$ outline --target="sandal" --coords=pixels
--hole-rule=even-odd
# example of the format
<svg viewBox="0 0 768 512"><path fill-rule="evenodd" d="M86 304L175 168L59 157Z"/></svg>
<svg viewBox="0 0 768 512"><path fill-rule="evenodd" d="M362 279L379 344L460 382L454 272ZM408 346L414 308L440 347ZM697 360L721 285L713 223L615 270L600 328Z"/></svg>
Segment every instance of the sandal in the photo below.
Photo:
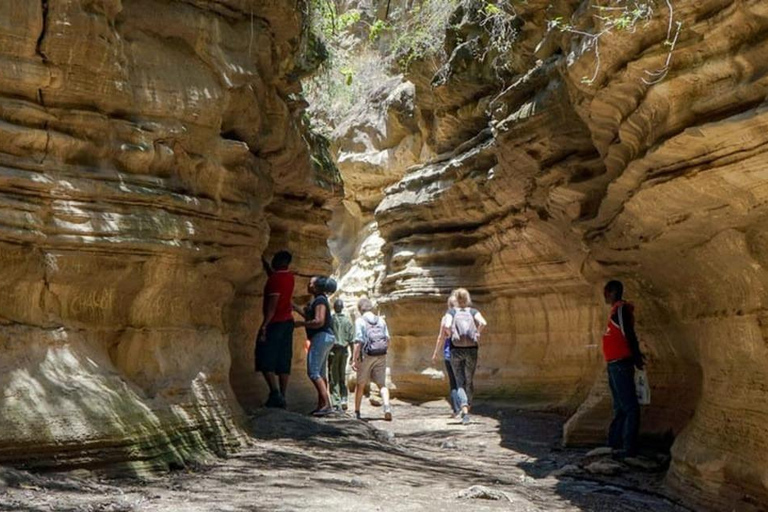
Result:
<svg viewBox="0 0 768 512"><path fill-rule="evenodd" d="M312 416L319 417L323 417L333 413L334 411L332 408L328 407L325 408L316 410L312 412Z"/></svg>

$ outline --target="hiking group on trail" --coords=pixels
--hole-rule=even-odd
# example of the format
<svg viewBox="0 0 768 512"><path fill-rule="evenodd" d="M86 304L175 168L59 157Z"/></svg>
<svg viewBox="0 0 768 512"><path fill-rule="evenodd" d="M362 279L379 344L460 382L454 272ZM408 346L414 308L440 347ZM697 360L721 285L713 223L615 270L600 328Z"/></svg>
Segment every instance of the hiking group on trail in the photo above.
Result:
<svg viewBox="0 0 768 512"><path fill-rule="evenodd" d="M300 307L293 303L294 275L289 268L293 257L285 250L274 255L270 264L265 263L268 279L264 289L263 320L258 332L255 350L255 370L263 374L269 390L265 406L285 408L293 350L294 327L305 327L307 342L307 374L317 393L317 405L311 414L317 417L348 410L347 365L355 372L354 414L357 419L361 419L361 405L366 386L374 383L380 391L384 419L391 422L393 414L387 382L387 358L391 337L385 318L376 314L373 302L367 298L360 299L357 304L359 315L353 322L345 312L344 302L338 298L331 309L329 297L337 291L336 281L327 276L314 276L308 281L307 292L313 298L307 306ZM609 428L608 443L617 458L630 457L637 455L640 409L634 370L644 370L644 360L634 328L634 306L623 299L623 283L611 280L604 288L604 299L611 307L602 345L613 404L614 416ZM474 377L477 364L481 337L488 324L481 312L472 307L472 300L467 288L457 288L449 295L446 311L442 318L432 357L433 364L441 356L449 384L449 400L453 416L461 419L462 424L469 424L474 392ZM294 321L293 313L298 314L303 320Z"/></svg>
<svg viewBox="0 0 768 512"><path fill-rule="evenodd" d="M392 413L386 381L386 360L390 337L385 319L375 314L373 303L365 298L358 302L359 317L354 325L344 311L344 302L336 299L332 313L328 296L336 291L336 282L328 276L312 276L308 282L307 291L313 298L306 307L300 307L293 303L294 275L289 269L293 257L286 251L279 251L273 258L271 264L263 262L268 279L264 289L263 320L257 336L255 351L255 370L263 374L269 390L269 396L265 406L283 408L287 406L286 397L293 353L293 332L295 327L305 327L307 340L307 374L317 393L317 405L311 414L320 417L348 409L347 366L349 362L349 345L353 345L351 368L356 372L355 415L359 419L364 388L371 382L377 385L383 401L385 419L392 420ZM303 320L294 321L293 313L298 314Z"/></svg>

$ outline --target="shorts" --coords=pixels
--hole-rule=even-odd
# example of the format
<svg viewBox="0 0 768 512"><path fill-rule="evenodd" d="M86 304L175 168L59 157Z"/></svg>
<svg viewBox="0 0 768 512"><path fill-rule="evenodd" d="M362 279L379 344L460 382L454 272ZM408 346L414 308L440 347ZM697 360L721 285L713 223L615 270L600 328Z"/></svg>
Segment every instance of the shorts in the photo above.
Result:
<svg viewBox="0 0 768 512"><path fill-rule="evenodd" d="M286 321L269 324L266 329L266 340L262 343L257 340L255 350L255 368L256 372L274 373L282 375L288 375L291 371L291 367L293 351L293 343L294 321Z"/></svg>
<svg viewBox="0 0 768 512"><path fill-rule="evenodd" d="M359 363L357 374L357 385L365 387L370 382L374 383L380 388L386 387L386 354L382 355L364 355L362 362Z"/></svg>
<svg viewBox="0 0 768 512"><path fill-rule="evenodd" d="M307 354L307 373L310 379L314 381L323 378L327 379L327 364L329 354L335 343L335 337L331 333L321 331L315 334L311 340L309 350Z"/></svg>

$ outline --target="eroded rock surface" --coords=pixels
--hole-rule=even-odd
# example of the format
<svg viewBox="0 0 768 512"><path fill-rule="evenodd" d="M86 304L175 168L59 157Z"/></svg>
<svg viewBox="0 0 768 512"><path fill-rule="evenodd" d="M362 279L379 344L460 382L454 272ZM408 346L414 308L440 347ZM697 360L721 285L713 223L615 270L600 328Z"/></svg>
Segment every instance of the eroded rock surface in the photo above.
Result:
<svg viewBox="0 0 768 512"><path fill-rule="evenodd" d="M668 483L702 507L751 509L768 502L768 435L765 428L768 350L766 325L768 230L767 115L768 4L764 2L696 1L649 2L654 14L631 30L613 30L600 38L598 62L593 40L571 32L597 33L603 26L586 1L515 3L514 55L501 78L492 72L490 57L478 51L487 37L478 26L478 2L465 2L451 21L445 42L446 66L431 60L414 64L404 79L414 82L418 134L425 145L421 165L407 168L401 180L387 189L374 214L384 245L376 260L386 265L377 295L396 339L391 373L403 395L444 394L445 382L436 378L429 359L448 290L466 285L492 324L482 343L476 389L486 397L508 397L520 404L577 412L565 429L567 443L603 442L611 411L598 347L606 314L599 291L607 278L621 278L637 306L640 337L647 355L654 402L644 412L644 433L675 437ZM375 194L364 188L362 204Z"/></svg>
<svg viewBox="0 0 768 512"><path fill-rule="evenodd" d="M155 0L51 0L40 2L2 1L0 5L0 255L5 293L0 300L0 388L0 462L23 462L27 467L114 465L128 463L131 469L179 464L204 448L222 452L241 442L235 419L239 414L229 375L247 403L253 362L252 341L258 322L258 298L262 283L260 257L269 244L288 245L285 233L302 224L308 247L325 238L325 214L316 212L326 196L322 179L313 172L296 115L301 105L290 96L300 90L296 57L302 36L301 9L283 2L238 0L164 2ZM329 262L324 251L298 263L311 269Z"/></svg>

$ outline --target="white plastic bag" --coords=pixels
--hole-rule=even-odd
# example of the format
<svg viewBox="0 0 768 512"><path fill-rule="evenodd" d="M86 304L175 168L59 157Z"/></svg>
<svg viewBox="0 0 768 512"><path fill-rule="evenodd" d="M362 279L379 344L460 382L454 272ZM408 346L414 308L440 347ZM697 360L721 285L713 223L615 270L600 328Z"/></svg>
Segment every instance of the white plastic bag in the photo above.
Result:
<svg viewBox="0 0 768 512"><path fill-rule="evenodd" d="M649 405L651 402L651 392L648 380L646 370L637 370L635 374L635 387L639 405Z"/></svg>

